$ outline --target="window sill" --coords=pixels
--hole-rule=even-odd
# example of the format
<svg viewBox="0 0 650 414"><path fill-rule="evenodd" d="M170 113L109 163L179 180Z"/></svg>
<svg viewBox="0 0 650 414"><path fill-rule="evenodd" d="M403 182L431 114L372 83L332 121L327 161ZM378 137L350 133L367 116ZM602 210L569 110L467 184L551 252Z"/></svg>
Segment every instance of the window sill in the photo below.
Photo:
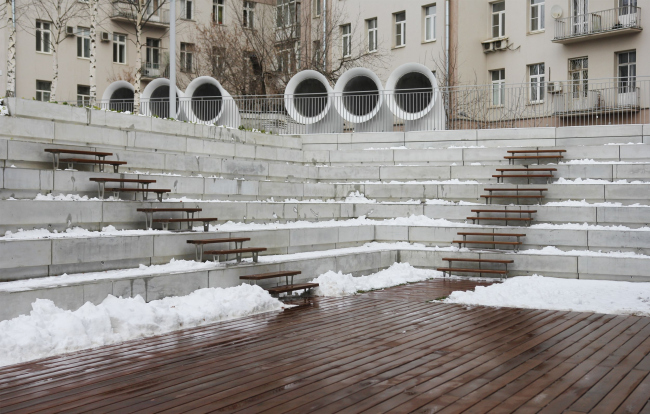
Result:
<svg viewBox="0 0 650 414"><path fill-rule="evenodd" d="M488 106L488 109L493 109L504 108L505 106L504 104L500 104L496 105L493 104Z"/></svg>
<svg viewBox="0 0 650 414"><path fill-rule="evenodd" d="M34 51L38 54L49 56L53 55L52 54L52 52L48 52Z"/></svg>
<svg viewBox="0 0 650 414"><path fill-rule="evenodd" d="M90 60L90 57L83 57L77 56L77 59L88 60Z"/></svg>
<svg viewBox="0 0 650 414"><path fill-rule="evenodd" d="M396 46L392 47L392 50L405 48L407 46L405 45L399 45L401 46Z"/></svg>
<svg viewBox="0 0 650 414"><path fill-rule="evenodd" d="M370 54L378 53L378 49L374 49L376 50L368 50L367 53Z"/></svg>
<svg viewBox="0 0 650 414"><path fill-rule="evenodd" d="M545 103L544 99L539 101L530 101L526 104L527 106L540 105Z"/></svg>
<svg viewBox="0 0 650 414"><path fill-rule="evenodd" d="M529 31L528 30L527 35L533 35L545 33L545 29L540 29L542 30L531 31Z"/></svg>
<svg viewBox="0 0 650 414"><path fill-rule="evenodd" d="M195 19L189 18L191 19L181 17L180 20L191 22L195 22Z"/></svg>
<svg viewBox="0 0 650 414"><path fill-rule="evenodd" d="M128 64L126 62L122 63L123 62L113 62L111 63L125 66Z"/></svg>
<svg viewBox="0 0 650 414"><path fill-rule="evenodd" d="M435 39L427 40L423 40L421 43L423 44L434 43L438 40L434 38Z"/></svg>

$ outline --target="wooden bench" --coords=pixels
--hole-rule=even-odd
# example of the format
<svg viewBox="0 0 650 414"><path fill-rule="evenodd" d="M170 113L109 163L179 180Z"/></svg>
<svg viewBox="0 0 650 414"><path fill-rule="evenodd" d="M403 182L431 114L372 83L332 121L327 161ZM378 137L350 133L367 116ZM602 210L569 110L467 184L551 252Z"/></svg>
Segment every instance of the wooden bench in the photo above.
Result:
<svg viewBox="0 0 650 414"><path fill-rule="evenodd" d="M567 151L565 150L509 150L506 152L513 155L503 157L508 160L509 160L509 164L514 164L514 160L521 160L536 159L538 162L542 159L555 159L557 160L565 158L561 154ZM517 154L536 154L534 155L515 155Z"/></svg>
<svg viewBox="0 0 650 414"><path fill-rule="evenodd" d="M540 204L544 196L542 193L549 190L545 188L501 188L503 189L495 188L485 188L484 190L489 192L489 195L481 195L480 197L486 199L486 205L489 201L491 204L491 199L496 198L500 198L517 199L517 203L519 199L538 199ZM523 195L519 194L513 195L493 195L492 192L540 192L540 195Z"/></svg>
<svg viewBox="0 0 650 414"><path fill-rule="evenodd" d="M301 271L278 271L280 272L275 272L251 275L244 276L240 276L240 280L254 281L257 285L257 281L261 280L285 277L285 285L278 285L274 287L267 289L267 291L275 290L274 292L280 293L303 289L304 288L296 288L294 286L299 286L310 285L309 289L312 287L317 287L319 284L306 284L294 285L294 276L301 274ZM290 289L286 289L290 287L294 287L294 288Z"/></svg>
<svg viewBox="0 0 650 414"><path fill-rule="evenodd" d="M507 226L507 221L523 221L528 222L529 225L532 220L532 214L538 212L535 210L494 210L474 209L470 211L478 215L475 217L467 217L468 220L472 220L473 224L477 221L495 220L496 221L505 221ZM491 213L504 214L506 217L480 217L480 213ZM520 217L518 218L508 217L507 214L528 214L528 217Z"/></svg>
<svg viewBox="0 0 650 414"><path fill-rule="evenodd" d="M208 244L227 243L235 243L235 249L242 249L243 242L250 241L250 238L242 237L238 237L234 238L220 238L212 239L190 240L185 241L189 244L194 244L196 248L196 261L203 261L204 246Z"/></svg>
<svg viewBox="0 0 650 414"><path fill-rule="evenodd" d="M105 188L105 191L113 192L114 197L119 198L119 194L122 192L131 192L135 194L142 193L143 197L143 201L147 201L147 194L150 192L156 193L157 199L160 203L162 200L163 194L171 192L171 189L161 189L139 188L131 188L114 187L110 188Z"/></svg>
<svg viewBox="0 0 650 414"><path fill-rule="evenodd" d="M483 273L490 274L500 274L507 278L507 265L515 262L512 260L505 260L483 259L447 258L441 258L444 261L450 262L448 267L441 267L437 268L438 271L442 271L445 278L448 272L451 277L451 272L470 273L479 273L480 277ZM456 268L452 267L452 262L479 263L479 268ZM480 263L486 263L501 264L505 265L505 270L500 270L484 269L480 267Z"/></svg>
<svg viewBox="0 0 650 414"><path fill-rule="evenodd" d="M519 246L523 244L520 240L521 237L525 237L525 234L513 233L494 233L472 232L458 232L457 235L459 236L463 236L463 240L453 240L452 244L458 243L460 249L464 243L466 248L468 244L483 244L492 245L496 247L498 245L508 245L513 246L515 252L518 252ZM491 236L493 240L467 240L467 236ZM496 241L494 237L516 237L517 241Z"/></svg>
<svg viewBox="0 0 650 414"><path fill-rule="evenodd" d="M204 232L208 232L210 223L219 219L217 218L212 218L194 217L192 218L178 218L156 219L152 219L152 223L161 223L163 226L163 230L169 230L169 223L188 223L188 230L192 231L193 227L193 222L203 222ZM179 225L179 231L183 230Z"/></svg>
<svg viewBox="0 0 650 414"><path fill-rule="evenodd" d="M493 178L497 178L497 183L502 182L504 178L523 178L527 179L529 184L531 178L546 178L548 183L550 178L554 177L553 172L558 170L555 168L499 168L495 170L501 174L492 175ZM513 174L511 173L524 172L528 173L532 172L536 174Z"/></svg>
<svg viewBox="0 0 650 414"><path fill-rule="evenodd" d="M272 294L277 294L289 292L292 292L296 290L310 290L320 285L317 283L304 283L302 284L288 285L269 288L268 287L267 291Z"/></svg>
<svg viewBox="0 0 650 414"><path fill-rule="evenodd" d="M104 198L105 191L105 187L106 183L120 183L120 188L124 188L124 183L134 183L138 185L138 188L148 188L148 185L156 182L156 180L140 179L128 179L106 178L90 178L89 180L93 182L97 182L98 186L98 197L102 199Z"/></svg>
<svg viewBox="0 0 650 414"><path fill-rule="evenodd" d="M204 251L204 255L205 254L213 255L214 262L218 262L217 256L226 256L230 254L235 254L237 263L241 263L243 253L252 253L253 262L258 263L258 255L259 253L267 250L267 248L259 247L252 247L250 248L246 248L223 250L216 250Z"/></svg>
<svg viewBox="0 0 650 414"><path fill-rule="evenodd" d="M114 154L109 152L104 152L81 150L65 149L53 148L44 149L44 152L51 153L53 156L53 169L55 170L59 168L60 158L60 154L79 155L85 155L94 156L96 160L103 160L107 156L111 156ZM101 170L103 173L103 166L100 165ZM91 160L84 160L87 161L93 161Z"/></svg>
<svg viewBox="0 0 650 414"><path fill-rule="evenodd" d="M151 228L153 223L152 222L154 213L163 212L186 212L186 218L194 218L194 213L202 211L202 208L138 208L137 211L145 213L145 229Z"/></svg>
<svg viewBox="0 0 650 414"><path fill-rule="evenodd" d="M59 162L68 163L68 169L72 169L74 164L92 164L100 166L100 172L104 172L104 165L112 165L114 169L114 173L118 173L118 167L121 165L125 165L128 163L125 161L99 160L93 160L77 158L68 158L64 159L59 159Z"/></svg>

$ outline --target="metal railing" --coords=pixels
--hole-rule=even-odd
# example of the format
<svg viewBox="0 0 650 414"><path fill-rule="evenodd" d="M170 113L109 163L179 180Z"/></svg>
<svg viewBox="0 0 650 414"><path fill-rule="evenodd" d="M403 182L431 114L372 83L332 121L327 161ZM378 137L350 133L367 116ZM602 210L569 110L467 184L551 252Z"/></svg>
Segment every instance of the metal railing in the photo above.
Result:
<svg viewBox="0 0 650 414"><path fill-rule="evenodd" d="M556 19L555 24L554 41L557 41L615 31L623 29L641 29L641 8L632 5L589 13L577 14L564 18Z"/></svg>
<svg viewBox="0 0 650 414"><path fill-rule="evenodd" d="M301 134L335 132L327 129L333 125L337 131L378 132L392 131L481 129L631 124L650 124L650 77L628 77L608 79L542 82L461 86L439 89L437 97L429 90L422 90L319 94L287 96L283 95L185 98L178 99L178 118L186 121L220 125L239 125L243 128L282 134ZM146 108L148 114L162 118L169 117L168 99L142 100L141 107ZM113 101L96 104L103 109L133 112L133 101ZM316 126L326 124L324 129Z"/></svg>
<svg viewBox="0 0 650 414"><path fill-rule="evenodd" d="M132 2L123 0L116 0L112 2L112 11L111 18L123 19L135 22L137 19L137 12ZM170 14L168 9L158 8L160 9L154 11L144 12L143 20L148 24L170 25Z"/></svg>

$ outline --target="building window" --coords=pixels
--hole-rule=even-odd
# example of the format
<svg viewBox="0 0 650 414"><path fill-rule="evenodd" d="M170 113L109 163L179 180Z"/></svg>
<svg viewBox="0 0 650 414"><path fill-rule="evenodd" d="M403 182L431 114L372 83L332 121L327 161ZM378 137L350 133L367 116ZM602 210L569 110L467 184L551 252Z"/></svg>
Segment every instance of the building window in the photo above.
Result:
<svg viewBox="0 0 650 414"><path fill-rule="evenodd" d="M491 82L492 88L492 105L497 106L504 105L505 97L505 69L499 69L490 71Z"/></svg>
<svg viewBox="0 0 650 414"><path fill-rule="evenodd" d="M189 43L180 43L180 67L181 71L186 72L192 72L193 54L194 45Z"/></svg>
<svg viewBox="0 0 650 414"><path fill-rule="evenodd" d="M540 31L545 29L545 0L530 0L530 32Z"/></svg>
<svg viewBox="0 0 650 414"><path fill-rule="evenodd" d="M570 59L569 62L569 77L571 84L571 90L574 99L587 97L588 91L588 58L585 57Z"/></svg>
<svg viewBox="0 0 650 414"><path fill-rule="evenodd" d="M637 0L618 0L619 12L619 16L623 16L637 13Z"/></svg>
<svg viewBox="0 0 650 414"><path fill-rule="evenodd" d="M277 0L276 13L276 17L277 21L276 24L278 28L287 27L294 25L296 21L297 11L297 4L296 0Z"/></svg>
<svg viewBox="0 0 650 414"><path fill-rule="evenodd" d="M224 10L224 0L213 0L213 7L212 16L213 22L217 23L218 24L223 24Z"/></svg>
<svg viewBox="0 0 650 414"><path fill-rule="evenodd" d="M406 25L405 12L404 12L394 14L395 30L395 47L405 46L405 33Z"/></svg>
<svg viewBox="0 0 650 414"><path fill-rule="evenodd" d="M254 13L255 3L251 1L243 1L243 27L246 27L252 29L254 28Z"/></svg>
<svg viewBox="0 0 650 414"><path fill-rule="evenodd" d="M351 24L341 25L342 45L342 55L345 59L345 57L350 57L352 52L351 51L351 35L352 37L351 30Z"/></svg>
<svg viewBox="0 0 650 414"><path fill-rule="evenodd" d="M193 1L191 0L181 0L181 14L180 18L182 19L191 20L193 19Z"/></svg>
<svg viewBox="0 0 650 414"><path fill-rule="evenodd" d="M77 57L84 58L90 58L90 28L77 27Z"/></svg>
<svg viewBox="0 0 650 414"><path fill-rule="evenodd" d="M51 81L44 81L36 80L36 94L35 99L38 101L42 101L46 102L50 101L51 85Z"/></svg>
<svg viewBox="0 0 650 414"><path fill-rule="evenodd" d="M378 37L377 20L375 17L374 19L370 19L366 21L367 28L368 34L368 52L374 52L378 50Z"/></svg>
<svg viewBox="0 0 650 414"><path fill-rule="evenodd" d="M492 37L496 38L505 36L505 1L494 3L491 4L492 10Z"/></svg>
<svg viewBox="0 0 650 414"><path fill-rule="evenodd" d="M145 67L143 71L143 75L148 76L159 76L160 72L161 41L160 39L146 38L146 46Z"/></svg>
<svg viewBox="0 0 650 414"><path fill-rule="evenodd" d="M543 102L544 98L545 89L545 66L544 62L539 64L529 65L530 98L530 103L539 103Z"/></svg>
<svg viewBox="0 0 650 414"><path fill-rule="evenodd" d="M436 5L424 6L424 41L427 42L432 41L436 39Z"/></svg>
<svg viewBox="0 0 650 414"><path fill-rule="evenodd" d="M51 53L51 23L38 21L36 23L36 51L44 53Z"/></svg>
<svg viewBox="0 0 650 414"><path fill-rule="evenodd" d="M122 34L113 34L113 62L115 63L126 64L126 35Z"/></svg>
<svg viewBox="0 0 650 414"><path fill-rule="evenodd" d="M319 67L321 67L322 50L321 46L320 41L314 41L312 46L313 50L313 56L314 66Z"/></svg>
<svg viewBox="0 0 650 414"><path fill-rule="evenodd" d="M90 104L90 86L82 85L77 85L77 106L89 106Z"/></svg>
<svg viewBox="0 0 650 414"><path fill-rule="evenodd" d="M292 55L294 51L292 48L287 48L289 49L280 50L277 56L278 64L278 71L287 74L293 72L292 65Z"/></svg>
<svg viewBox="0 0 650 414"><path fill-rule="evenodd" d="M618 54L618 63L619 93L625 93L634 92L636 88L636 51L620 52Z"/></svg>
<svg viewBox="0 0 650 414"><path fill-rule="evenodd" d="M317 17L321 15L322 7L321 0L313 0L314 8L314 16Z"/></svg>

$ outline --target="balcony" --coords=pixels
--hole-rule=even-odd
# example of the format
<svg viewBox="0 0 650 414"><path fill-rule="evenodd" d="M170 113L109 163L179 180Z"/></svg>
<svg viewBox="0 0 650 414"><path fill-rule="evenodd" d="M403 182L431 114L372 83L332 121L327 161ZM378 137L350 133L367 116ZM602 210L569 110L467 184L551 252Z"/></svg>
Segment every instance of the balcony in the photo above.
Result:
<svg viewBox="0 0 650 414"><path fill-rule="evenodd" d="M135 24L137 16L137 9L131 1L127 0L112 1L112 8L111 19L124 22L128 22ZM169 26L170 18L169 10L160 8L152 12L145 11L143 18L144 26L161 27Z"/></svg>
<svg viewBox="0 0 650 414"><path fill-rule="evenodd" d="M566 18L556 19L554 37L552 41L555 43L565 44L605 37L621 35L640 32L642 30L641 23L641 8L634 6L626 6L617 8L590 13L574 15Z"/></svg>
<svg viewBox="0 0 650 414"><path fill-rule="evenodd" d="M579 85L567 83L570 91L555 95L553 100L554 108L554 114L561 117L583 116L588 115L593 116L601 114L609 114L635 112L640 110L641 106L641 89L636 85L637 81L633 79L627 81L619 80L619 85L615 86L603 87L603 85Z"/></svg>
<svg viewBox="0 0 650 414"><path fill-rule="evenodd" d="M152 80L158 78L169 78L169 64L163 64L146 62L142 64L142 80Z"/></svg>

